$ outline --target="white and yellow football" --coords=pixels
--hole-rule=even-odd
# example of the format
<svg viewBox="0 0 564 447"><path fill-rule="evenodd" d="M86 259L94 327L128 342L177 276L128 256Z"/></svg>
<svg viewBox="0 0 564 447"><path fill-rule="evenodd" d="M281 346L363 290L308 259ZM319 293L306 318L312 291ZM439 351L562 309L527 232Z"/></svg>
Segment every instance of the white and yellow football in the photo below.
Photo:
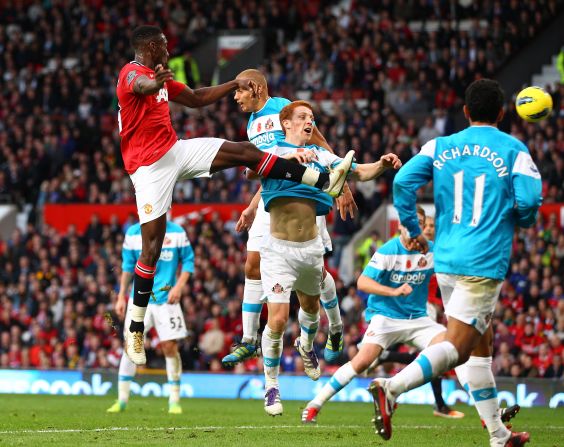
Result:
<svg viewBox="0 0 564 447"><path fill-rule="evenodd" d="M552 111L553 103L551 95L542 88L537 86L532 86L526 88L518 93L515 104L517 112L519 116L528 122L537 122L547 118Z"/></svg>

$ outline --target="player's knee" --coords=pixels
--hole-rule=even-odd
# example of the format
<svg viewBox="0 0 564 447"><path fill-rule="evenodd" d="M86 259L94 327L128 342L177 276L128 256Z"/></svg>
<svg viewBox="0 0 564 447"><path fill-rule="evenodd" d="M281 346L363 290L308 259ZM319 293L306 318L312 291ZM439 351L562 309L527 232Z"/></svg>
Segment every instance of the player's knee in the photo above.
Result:
<svg viewBox="0 0 564 447"><path fill-rule="evenodd" d="M287 323L288 317L289 316L285 315L276 314L268 317L268 325L270 329L276 332L284 332Z"/></svg>
<svg viewBox="0 0 564 447"><path fill-rule="evenodd" d="M143 263L147 265L152 266L156 265L160 255L161 249L162 248L157 239L151 240L149 244L143 245L141 254L139 260Z"/></svg>
<svg viewBox="0 0 564 447"><path fill-rule="evenodd" d="M245 277L249 279L256 280L261 280L260 265L260 258L256 259L256 261L254 257L248 257L245 266Z"/></svg>
<svg viewBox="0 0 564 447"><path fill-rule="evenodd" d="M174 341L164 341L162 342L161 343L161 348L165 357L175 357L178 351L177 347L177 343Z"/></svg>

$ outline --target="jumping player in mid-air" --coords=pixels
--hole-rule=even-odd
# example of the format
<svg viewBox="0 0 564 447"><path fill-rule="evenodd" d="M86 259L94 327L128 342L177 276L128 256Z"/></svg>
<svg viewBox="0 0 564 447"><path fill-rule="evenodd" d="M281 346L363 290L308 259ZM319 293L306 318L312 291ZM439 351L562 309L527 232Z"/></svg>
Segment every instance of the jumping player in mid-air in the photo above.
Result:
<svg viewBox="0 0 564 447"><path fill-rule="evenodd" d="M118 121L121 140L121 150L126 170L129 174L135 189L137 209L141 226L142 250L134 270L134 292L131 310L131 324L125 332L125 352L135 364L144 364L146 360L144 348L144 318L153 285L156 267L166 230L166 212L171 205L174 186L177 180L208 176L215 172L235 166L247 166L263 177L284 179L324 189L329 195L336 196L341 192L346 176L343 169L337 168L331 173L320 173L272 154L264 153L248 142L232 142L214 138L179 139L172 125L168 103L172 101L188 107L200 107L213 103L238 88L254 90L257 86L248 79L238 79L217 86L193 90L184 84L174 81L171 70L165 67L168 59L167 40L160 27L144 25L132 30L131 43L135 53L134 60L126 64L119 73L116 91L119 103Z"/></svg>
<svg viewBox="0 0 564 447"><path fill-rule="evenodd" d="M319 322L319 299L323 269L324 248L316 221L316 215L327 215L333 203L331 197L310 187L299 186L280 180L263 179L262 194L265 208L270 214L270 230L260 249L261 259L260 269L264 287L264 297L268 305L268 321L262 336L266 395L264 407L268 415L281 415L283 410L278 383L279 364L282 351L283 335L289 315L290 293L295 290L300 301L298 320L301 332L294 345L302 358L306 374L315 381L320 377L320 367L313 345ZM286 139L272 149L283 157L293 158L322 172L351 159L351 150L342 162L337 156L318 146L308 144L314 129L312 105L304 101L295 101L284 107L280 113L280 120ZM380 176L388 167L397 169L402 165L396 154L386 154L378 162L352 165L351 175L359 181L368 181Z"/></svg>
<svg viewBox="0 0 564 447"><path fill-rule="evenodd" d="M270 215L265 211L259 188L250 204L243 212L236 226L238 232L248 228L247 255L245 267L245 282L242 307L243 323L243 338L231 353L224 357L222 361L224 366L230 367L255 355L258 348L258 333L262 303L263 290L260 273L260 249L263 239L269 233ZM235 91L235 99L243 112L251 112L247 127L247 134L250 141L262 150L267 151L285 138L279 119L279 112L291 102L287 98L269 97L267 82L263 74L257 69L248 69L238 74L237 79L251 79L256 86L256 91L240 88ZM338 359L343 349L343 327L334 278L325 270L321 291L321 301L329 321L329 331L324 356L326 362L333 363ZM353 216L356 206L346 185L344 194L336 200L344 219L347 212ZM327 229L325 216L318 216L317 222L326 253L332 251L331 240ZM319 130L314 126L309 144L314 144L325 148L331 152L331 148Z"/></svg>

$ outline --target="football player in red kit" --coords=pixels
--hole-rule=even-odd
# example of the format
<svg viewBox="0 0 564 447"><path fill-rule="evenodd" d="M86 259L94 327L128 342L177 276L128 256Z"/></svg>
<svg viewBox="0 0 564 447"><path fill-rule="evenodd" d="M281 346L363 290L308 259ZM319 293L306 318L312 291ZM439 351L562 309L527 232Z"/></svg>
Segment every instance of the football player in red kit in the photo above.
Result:
<svg viewBox="0 0 564 447"><path fill-rule="evenodd" d="M232 142L217 138L179 139L173 128L167 102L172 101L188 107L200 107L209 105L237 89L257 90L254 82L248 79L238 79L216 86L193 90L180 82L174 81L171 70L166 67L168 59L167 40L161 29L154 26L143 25L132 31L131 44L135 52L134 60L124 66L120 71L117 87L119 106L118 120L121 139L121 149L125 167L130 176L135 189L137 209L141 225L142 251L135 268L132 319L129 329L125 331L125 352L135 364L146 364L144 346L144 317L153 286L156 264L159 258L166 229L166 212L171 205L174 186L177 180L211 176L214 172L237 166L246 166L264 177L289 180L320 188L334 197L340 195L352 162L352 155L346 159L329 174L319 172L268 153L262 152L249 142Z"/></svg>

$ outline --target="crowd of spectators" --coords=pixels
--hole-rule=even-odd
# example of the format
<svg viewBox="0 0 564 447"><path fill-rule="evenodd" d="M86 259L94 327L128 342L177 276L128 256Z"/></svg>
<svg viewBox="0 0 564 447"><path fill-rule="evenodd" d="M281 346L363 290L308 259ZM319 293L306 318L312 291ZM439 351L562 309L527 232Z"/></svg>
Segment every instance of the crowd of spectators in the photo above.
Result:
<svg viewBox="0 0 564 447"><path fill-rule="evenodd" d="M139 23L159 23L167 35L172 56L185 55L204 38L219 29L263 29L267 46L264 68L273 95L295 97L302 94L317 100L335 98L333 113L317 114L316 123L338 154L354 147L359 163L378 159L383 153L396 152L405 163L427 140L453 131L452 113L459 107L464 87L476 77L490 76L549 20L564 3L556 0L471 2L467 9L458 2L415 0L355 1L350 11L341 10L338 2L187 1L175 0L148 3L90 0L3 2L0 12L0 202L33 206L29 226L0 244L0 367L116 368L121 354L120 324L111 313L119 280L121 241L128 222L93 223L83 235L71 228L65 235L36 222L41 207L48 203L135 203L131 183L123 169L116 126L117 106L114 91L118 69L132 57L127 42L129 31ZM497 327L495 368L498 375L533 377L562 377L562 345L564 341L563 232L551 217L516 235L513 261L494 320ZM224 223L215 214L209 222L198 218L184 224L196 254L196 273L183 292L182 302L190 335L181 347L185 369L218 371L221 358L241 333L240 305L244 278L244 236L233 231L236 216ZM501 128L527 143L544 179L544 203L564 202L564 85L552 86L555 109L552 119L533 125L518 119L511 103ZM188 111L171 105L173 124L181 137L214 136L235 140L245 139L246 118L230 97L204 109ZM249 202L255 188L234 169L208 179L183 182L175 189L175 203ZM353 355L365 329L362 313L366 299L353 285L337 281L347 335L345 360ZM363 217L368 215L390 196L391 172L376 182L350 185ZM282 365L284 371L300 371L300 361L290 346L300 328L294 320L287 330ZM337 246L347 241L363 221L342 220L335 214L332 232ZM148 337L149 365L163 366L156 337ZM260 359L238 366L237 371L261 369ZM315 345L321 354L326 332L325 319ZM420 30L417 21L436 21L436 31ZM423 122L409 115L415 110L428 116ZM198 77L186 75L193 88ZM461 19L471 26L459 27Z"/></svg>

